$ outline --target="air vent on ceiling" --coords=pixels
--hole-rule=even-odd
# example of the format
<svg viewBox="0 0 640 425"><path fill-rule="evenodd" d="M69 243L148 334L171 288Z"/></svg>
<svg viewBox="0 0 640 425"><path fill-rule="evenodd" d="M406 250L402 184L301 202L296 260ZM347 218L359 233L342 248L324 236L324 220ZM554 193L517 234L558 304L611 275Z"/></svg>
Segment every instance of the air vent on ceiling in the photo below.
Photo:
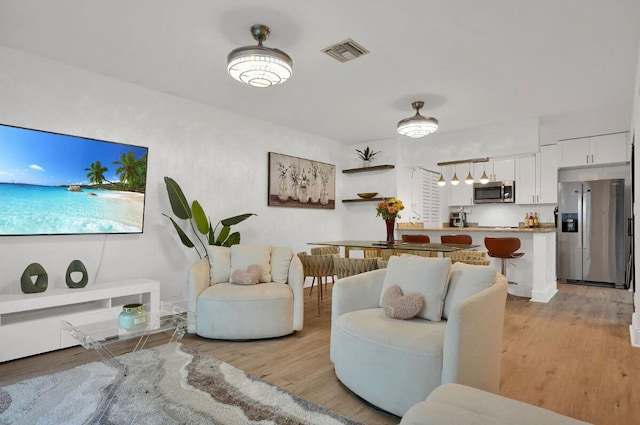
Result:
<svg viewBox="0 0 640 425"><path fill-rule="evenodd" d="M340 62L346 62L359 57L370 52L369 51L350 38L343 41L323 49L321 50L325 53Z"/></svg>

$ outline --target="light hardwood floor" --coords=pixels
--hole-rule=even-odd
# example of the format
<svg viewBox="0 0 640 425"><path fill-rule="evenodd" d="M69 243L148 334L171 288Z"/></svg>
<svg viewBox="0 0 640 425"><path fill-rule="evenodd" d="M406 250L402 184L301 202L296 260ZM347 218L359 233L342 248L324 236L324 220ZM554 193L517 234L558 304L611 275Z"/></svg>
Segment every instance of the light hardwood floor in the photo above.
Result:
<svg viewBox="0 0 640 425"><path fill-rule="evenodd" d="M507 302L506 310L501 388L502 395L536 405L599 425L615 424L620 425L640 423L640 349L631 347L628 328L633 310L631 293L627 291L587 286L560 284L558 294L548 304L532 303L525 299ZM212 341L188 334L182 342L200 352L229 363L247 372L355 420L368 424L398 424L399 418L371 407L354 395L336 379L329 357L330 291L327 291L321 315L317 315L315 296L307 297L305 309L305 329L290 336L268 340L249 342ZM96 360L96 355L79 347L68 349L0 364L0 386Z"/></svg>

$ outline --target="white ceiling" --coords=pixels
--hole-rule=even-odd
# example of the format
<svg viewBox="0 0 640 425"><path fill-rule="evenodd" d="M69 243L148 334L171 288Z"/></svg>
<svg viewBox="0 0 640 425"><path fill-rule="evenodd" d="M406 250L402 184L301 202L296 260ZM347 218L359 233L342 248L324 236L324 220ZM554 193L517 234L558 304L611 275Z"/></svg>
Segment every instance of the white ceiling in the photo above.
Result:
<svg viewBox="0 0 640 425"><path fill-rule="evenodd" d="M229 1L211 0L0 0L0 44L115 78L347 143L356 143L395 137L396 122L413 114L411 101L425 100L424 114L439 118L441 131L613 106L631 109L640 34L640 0L326 0L313 2L296 0ZM257 22L271 26L271 36L264 45L286 51L294 60L294 75L285 85L263 89L250 88L235 81L226 74L226 55L236 47L255 44L248 28ZM372 52L351 62L340 63L322 53L321 49L350 37Z"/></svg>

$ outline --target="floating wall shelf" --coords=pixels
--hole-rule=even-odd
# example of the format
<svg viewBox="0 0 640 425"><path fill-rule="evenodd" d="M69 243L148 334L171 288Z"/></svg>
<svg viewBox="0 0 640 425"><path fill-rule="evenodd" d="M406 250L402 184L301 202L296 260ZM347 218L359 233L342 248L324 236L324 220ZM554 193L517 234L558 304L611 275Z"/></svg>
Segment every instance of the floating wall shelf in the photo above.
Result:
<svg viewBox="0 0 640 425"><path fill-rule="evenodd" d="M396 167L393 165L378 165L376 166L363 167L359 168L347 169L342 170L343 173L353 173L364 172L375 171L379 170L392 169Z"/></svg>
<svg viewBox="0 0 640 425"><path fill-rule="evenodd" d="M378 202L389 198L378 197L374 197L376 198L364 198L346 199L342 200L343 203L354 202L369 202L374 201Z"/></svg>

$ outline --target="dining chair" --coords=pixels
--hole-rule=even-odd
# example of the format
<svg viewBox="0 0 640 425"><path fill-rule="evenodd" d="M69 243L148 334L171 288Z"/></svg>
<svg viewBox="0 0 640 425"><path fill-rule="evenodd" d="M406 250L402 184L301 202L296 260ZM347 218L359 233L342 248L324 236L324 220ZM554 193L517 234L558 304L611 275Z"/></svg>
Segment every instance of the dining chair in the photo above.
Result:
<svg viewBox="0 0 640 425"><path fill-rule="evenodd" d="M339 279L358 274L377 269L378 259L376 258L345 258L334 256L333 260L334 262L334 269L335 273Z"/></svg>
<svg viewBox="0 0 640 425"><path fill-rule="evenodd" d="M324 246L322 247L314 247L310 249L311 255L340 255L340 247L336 246ZM331 284L335 283L334 280L334 274L330 274L332 275L326 277L331 279ZM310 296L313 289L312 285L310 292ZM328 284L328 279L327 282Z"/></svg>
<svg viewBox="0 0 640 425"><path fill-rule="evenodd" d="M428 235L416 234L418 235L403 234L402 237L402 241L405 242L429 243L430 243L430 238Z"/></svg>
<svg viewBox="0 0 640 425"><path fill-rule="evenodd" d="M399 256L403 254L407 254L419 256L424 257L438 257L438 252L434 251L427 251L404 249L382 249L380 258L384 260L388 261L391 256Z"/></svg>
<svg viewBox="0 0 640 425"><path fill-rule="evenodd" d="M490 265L490 260L483 251L469 250L459 250L461 251L449 252L443 253L443 256L451 258L452 263L458 262L462 262L467 264L478 265Z"/></svg>
<svg viewBox="0 0 640 425"><path fill-rule="evenodd" d="M335 254L340 254L340 248L337 246L324 246L322 247L314 247L310 249L311 255L316 255Z"/></svg>
<svg viewBox="0 0 640 425"><path fill-rule="evenodd" d="M381 249L374 248L372 249L363 249L363 254L364 258L380 258L381 256Z"/></svg>
<svg viewBox="0 0 640 425"><path fill-rule="evenodd" d="M458 235L441 235L441 243L444 244L464 244L471 245L472 243L472 237L468 235L462 234Z"/></svg>
<svg viewBox="0 0 640 425"><path fill-rule="evenodd" d="M321 312L321 301L323 298L323 277L326 284L328 277L331 277L333 282L333 276L335 275L333 258L341 258L334 254L307 255L306 253L299 253L298 256L302 262L304 277L313 277L309 295L311 295L315 281L317 282L318 288L317 298L318 314Z"/></svg>

